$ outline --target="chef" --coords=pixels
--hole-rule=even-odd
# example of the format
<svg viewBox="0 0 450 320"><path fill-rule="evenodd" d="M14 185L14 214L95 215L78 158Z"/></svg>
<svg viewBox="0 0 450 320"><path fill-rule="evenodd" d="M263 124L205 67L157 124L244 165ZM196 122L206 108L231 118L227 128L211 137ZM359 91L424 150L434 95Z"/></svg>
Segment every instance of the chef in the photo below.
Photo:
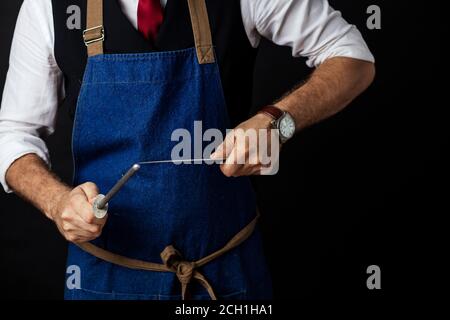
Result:
<svg viewBox="0 0 450 320"><path fill-rule="evenodd" d="M142 167L108 205L109 213L103 220L94 216L93 203L99 193L107 191L133 163L168 158L173 146L171 136L175 129L183 128L192 133L195 122L201 121L203 128L224 130L236 127L245 130L276 129L281 143L286 143L297 132L337 113L370 85L374 76L374 59L358 30L323 0L25 0L20 11L12 45L9 68L0 111L0 181L7 192L14 192L33 204L55 223L61 233L69 242L68 265L77 265L81 271L81 286L66 288L65 297L69 299L268 299L272 298L270 278L263 255L260 235L256 227L258 216L255 199L248 176L261 173L262 165L248 161L244 163L228 161L220 165L192 164L156 164ZM316 69L309 79L269 106L249 118L253 70L258 45L263 38L292 49L293 57L307 57L307 65ZM68 109L74 121L72 147L75 173L72 186L66 185L51 172L49 154L43 139L54 132L56 113L65 110L58 105ZM228 158L237 153L247 154L247 147L240 148L229 133L227 141L232 142L219 147L214 158ZM68 20L75 6L80 9L81 29L69 28Z"/></svg>

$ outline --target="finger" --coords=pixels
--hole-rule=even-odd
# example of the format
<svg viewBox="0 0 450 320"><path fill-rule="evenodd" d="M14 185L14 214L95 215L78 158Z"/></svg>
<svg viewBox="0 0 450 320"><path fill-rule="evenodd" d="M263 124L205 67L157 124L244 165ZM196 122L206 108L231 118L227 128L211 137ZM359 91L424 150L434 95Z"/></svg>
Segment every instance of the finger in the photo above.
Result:
<svg viewBox="0 0 450 320"><path fill-rule="evenodd" d="M250 174L249 175L257 176L262 174L261 173L262 168L259 164L258 166L253 167Z"/></svg>
<svg viewBox="0 0 450 320"><path fill-rule="evenodd" d="M91 202L98 196L99 192L98 188L95 184L91 182L87 182L79 186L79 187L84 193L89 203L90 202Z"/></svg>
<svg viewBox="0 0 450 320"><path fill-rule="evenodd" d="M81 238L89 239L93 239L97 238L100 234L100 232L93 233L89 231L80 228L77 224L73 223L64 223L62 226L63 234L67 240L73 242Z"/></svg>
<svg viewBox="0 0 450 320"><path fill-rule="evenodd" d="M250 148L248 151L248 164L252 166L256 166L260 164L260 161L258 152L257 148L251 147Z"/></svg>
<svg viewBox="0 0 450 320"><path fill-rule="evenodd" d="M221 165L221 170L223 174L227 177L232 177L236 176L238 171L244 166L244 164L240 164L237 160L237 150L235 147L228 156L224 164Z"/></svg>
<svg viewBox="0 0 450 320"><path fill-rule="evenodd" d="M92 240L97 238L100 235L96 234L93 234L87 231L83 230L76 230L69 233L73 236L80 239L81 238Z"/></svg>
<svg viewBox="0 0 450 320"><path fill-rule="evenodd" d="M236 164L246 165L248 159L249 145L249 139L244 130L242 129L237 129L235 135L234 148L231 153L234 157L233 162L234 160Z"/></svg>
<svg viewBox="0 0 450 320"><path fill-rule="evenodd" d="M76 229L77 230L82 230L87 232L91 235L95 235L99 236L104 226L104 224L89 224L84 221L81 217L79 217L75 219L72 223Z"/></svg>
<svg viewBox="0 0 450 320"><path fill-rule="evenodd" d="M244 165L234 164L225 164L221 165L221 170L223 174L227 177L235 177L239 176L238 173Z"/></svg>
<svg viewBox="0 0 450 320"><path fill-rule="evenodd" d="M234 148L229 155L225 164L227 165L231 165L231 167L225 167L225 171L228 173L226 174L231 176L236 177L245 175L250 165L248 161L249 159L250 139L245 130L241 129L236 129L235 132Z"/></svg>
<svg viewBox="0 0 450 320"><path fill-rule="evenodd" d="M81 194L77 194L72 197L72 204L76 214L77 215L86 223L89 224L98 224L99 222L95 217L93 209L92 204L88 202L88 201L85 194L79 193Z"/></svg>
<svg viewBox="0 0 450 320"><path fill-rule="evenodd" d="M258 163L264 165L270 166L270 162L279 154L279 138L277 132L272 130L269 130L268 134L261 137L262 139L258 145Z"/></svg>
<svg viewBox="0 0 450 320"><path fill-rule="evenodd" d="M82 230L78 230L73 232L68 235L76 240L73 241L76 243L81 243L91 241L96 239L101 235L97 234L92 234L88 232Z"/></svg>
<svg viewBox="0 0 450 320"><path fill-rule="evenodd" d="M228 158L234 148L235 137L234 132L235 131L231 131L231 132L227 134L223 143L218 146L215 152L211 155L211 159L214 160L224 160Z"/></svg>
<svg viewBox="0 0 450 320"><path fill-rule="evenodd" d="M77 244L80 244L94 240L95 238L81 236L74 234L68 234L70 235L65 235L65 239L70 242Z"/></svg>
<svg viewBox="0 0 450 320"><path fill-rule="evenodd" d="M278 172L279 168L279 164L278 160L274 160L276 161L271 161L266 165L261 165L260 175L269 176L276 175Z"/></svg>
<svg viewBox="0 0 450 320"><path fill-rule="evenodd" d="M254 175L254 173L258 171L258 167L260 166L250 165L246 165L242 167L238 169L239 170L235 173L234 177L249 176ZM256 170L255 168L256 166Z"/></svg>
<svg viewBox="0 0 450 320"><path fill-rule="evenodd" d="M260 164L261 170L262 168L267 169L271 168L273 164L272 165L272 161L268 162L270 163L264 164Z"/></svg>

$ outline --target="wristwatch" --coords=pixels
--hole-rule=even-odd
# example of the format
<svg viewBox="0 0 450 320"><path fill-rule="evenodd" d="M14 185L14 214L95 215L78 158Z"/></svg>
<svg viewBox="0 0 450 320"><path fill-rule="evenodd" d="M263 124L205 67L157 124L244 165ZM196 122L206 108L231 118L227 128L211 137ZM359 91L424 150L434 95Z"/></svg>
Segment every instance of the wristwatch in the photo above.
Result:
<svg viewBox="0 0 450 320"><path fill-rule="evenodd" d="M277 107L273 106L264 106L258 113L264 114L272 118L273 120L271 123L272 129L278 129L281 143L285 143L294 136L296 130L296 126L294 118L287 112L282 110Z"/></svg>

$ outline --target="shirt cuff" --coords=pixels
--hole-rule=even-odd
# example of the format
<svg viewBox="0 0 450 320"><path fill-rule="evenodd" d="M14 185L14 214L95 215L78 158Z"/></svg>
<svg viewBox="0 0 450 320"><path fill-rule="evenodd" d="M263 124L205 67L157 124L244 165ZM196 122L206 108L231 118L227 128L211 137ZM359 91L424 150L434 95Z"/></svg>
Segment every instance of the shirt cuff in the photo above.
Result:
<svg viewBox="0 0 450 320"><path fill-rule="evenodd" d="M50 167L50 159L47 148L39 148L33 145L19 144L12 142L7 144L1 144L2 152L0 152L0 183L3 187L6 193L12 193L13 191L8 185L6 181L6 175L7 171L14 162L18 159L28 154L35 154L38 156ZM7 152L4 151L7 150Z"/></svg>

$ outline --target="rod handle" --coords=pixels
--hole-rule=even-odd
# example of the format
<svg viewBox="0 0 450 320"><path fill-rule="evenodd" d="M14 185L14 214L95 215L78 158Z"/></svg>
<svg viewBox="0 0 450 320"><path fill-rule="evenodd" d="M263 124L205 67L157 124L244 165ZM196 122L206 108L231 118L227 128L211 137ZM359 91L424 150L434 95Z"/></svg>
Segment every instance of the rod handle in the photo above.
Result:
<svg viewBox="0 0 450 320"><path fill-rule="evenodd" d="M105 195L101 194L100 194L94 199L93 206L94 216L99 219L101 219L105 218L108 212L108 203L102 208L100 208L100 203L105 197Z"/></svg>

